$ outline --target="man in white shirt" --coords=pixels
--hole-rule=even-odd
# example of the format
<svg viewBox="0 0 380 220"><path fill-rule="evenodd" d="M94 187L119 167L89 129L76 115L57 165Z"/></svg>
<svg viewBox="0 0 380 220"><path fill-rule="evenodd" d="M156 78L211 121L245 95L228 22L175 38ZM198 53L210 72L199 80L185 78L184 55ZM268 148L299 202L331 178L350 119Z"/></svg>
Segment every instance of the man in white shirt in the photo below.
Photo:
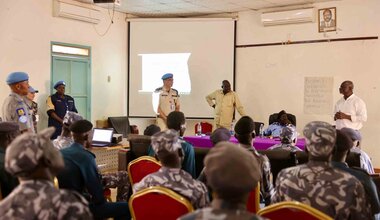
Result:
<svg viewBox="0 0 380 220"><path fill-rule="evenodd" d="M363 122L367 121L367 114L366 105L362 99L361 99L353 93L354 85L352 81L344 81L341 85L339 89L340 93L344 96L335 104L334 115L334 119L336 122L336 129L340 130L345 127L350 128L357 131L361 129L363 125Z"/></svg>

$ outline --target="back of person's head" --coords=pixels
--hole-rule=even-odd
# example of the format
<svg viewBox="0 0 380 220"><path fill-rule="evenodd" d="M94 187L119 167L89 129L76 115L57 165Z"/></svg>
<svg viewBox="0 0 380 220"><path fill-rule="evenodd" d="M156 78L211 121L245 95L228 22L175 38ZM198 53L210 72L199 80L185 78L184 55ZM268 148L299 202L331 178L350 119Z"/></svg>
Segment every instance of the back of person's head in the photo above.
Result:
<svg viewBox="0 0 380 220"><path fill-rule="evenodd" d="M205 168L205 174L207 178L207 181L210 186L217 195L217 197L231 202L238 203L245 202L248 197L250 191L251 191L256 187L261 175L261 170L258 161L250 152L243 148L239 147L235 144L228 142L220 142L212 148L206 156L204 160Z"/></svg>
<svg viewBox="0 0 380 220"><path fill-rule="evenodd" d="M281 129L280 135L281 143L287 144L291 144L296 142L297 138L297 133L296 129L292 126L286 126Z"/></svg>
<svg viewBox="0 0 380 220"><path fill-rule="evenodd" d="M19 125L15 122L0 122L0 148L6 148L16 136L20 134Z"/></svg>
<svg viewBox="0 0 380 220"><path fill-rule="evenodd" d="M161 131L160 127L154 124L152 124L148 126L147 125L146 129L145 129L143 134L147 136L151 136Z"/></svg>
<svg viewBox="0 0 380 220"><path fill-rule="evenodd" d="M214 146L215 145L222 141L229 141L231 136L231 134L229 130L225 128L221 127L222 128L218 128L211 134L210 138Z"/></svg>
<svg viewBox="0 0 380 220"><path fill-rule="evenodd" d="M64 168L64 164L63 159L60 153L53 145L49 137L54 133L55 129L54 127L50 127L43 130L37 134L30 132L24 133L14 139L12 143L8 147L6 151L5 162L5 169L11 174L15 176L24 178L28 178L32 177L33 173L39 168L48 168L52 174L52 176L57 174L61 170Z"/></svg>
<svg viewBox="0 0 380 220"><path fill-rule="evenodd" d="M167 117L167 125L168 129L173 129L177 131L182 131L180 130L184 129L185 123L186 121L184 113L179 111L174 111L170 113L169 114Z"/></svg>
<svg viewBox="0 0 380 220"><path fill-rule="evenodd" d="M349 136L343 132L339 130L336 130L336 142L334 147L333 156L333 161L337 161L341 162L345 161L347 155L350 151L350 150L353 146L353 142Z"/></svg>
<svg viewBox="0 0 380 220"><path fill-rule="evenodd" d="M350 137L353 142L355 147L360 145L360 141L362 140L362 137L359 131L354 130L350 128L345 127L340 130L340 131L345 134L349 137Z"/></svg>
<svg viewBox="0 0 380 220"><path fill-rule="evenodd" d="M234 129L235 131L235 136L241 144L249 144L250 146L253 136L254 138L254 134L253 131L255 130L255 126L254 122L252 118L248 116L242 116L237 122Z"/></svg>
<svg viewBox="0 0 380 220"><path fill-rule="evenodd" d="M73 136L74 140L74 141L79 142L87 141L89 136L89 132L91 131L93 126L92 123L87 120L79 120L71 124L69 128Z"/></svg>
<svg viewBox="0 0 380 220"><path fill-rule="evenodd" d="M309 159L312 160L316 160L327 161L331 160L332 152L335 144L336 138L336 131L333 126L326 122L318 121L314 121L307 124L304 129L303 132L306 142L306 150L308 151Z"/></svg>
<svg viewBox="0 0 380 220"><path fill-rule="evenodd" d="M184 155L179 138L178 134L179 133L172 129L168 129L168 130L157 133L154 135L152 137L151 143L153 151L154 151L156 156L163 166L173 168L180 168Z"/></svg>

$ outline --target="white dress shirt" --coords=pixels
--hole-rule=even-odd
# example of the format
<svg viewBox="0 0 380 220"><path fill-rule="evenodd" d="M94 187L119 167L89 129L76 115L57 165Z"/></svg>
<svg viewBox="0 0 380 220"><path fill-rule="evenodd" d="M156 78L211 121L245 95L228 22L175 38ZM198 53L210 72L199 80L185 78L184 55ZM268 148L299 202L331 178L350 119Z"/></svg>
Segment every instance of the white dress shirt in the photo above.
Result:
<svg viewBox="0 0 380 220"><path fill-rule="evenodd" d="M356 96L356 95L353 94L345 100L343 96L336 104L334 110L334 114L339 111L351 116L351 121L347 119L337 119L336 122L336 127L338 130L344 127L347 127L352 129L357 130L361 129L363 125L363 122L367 121L367 114L366 105L363 100Z"/></svg>

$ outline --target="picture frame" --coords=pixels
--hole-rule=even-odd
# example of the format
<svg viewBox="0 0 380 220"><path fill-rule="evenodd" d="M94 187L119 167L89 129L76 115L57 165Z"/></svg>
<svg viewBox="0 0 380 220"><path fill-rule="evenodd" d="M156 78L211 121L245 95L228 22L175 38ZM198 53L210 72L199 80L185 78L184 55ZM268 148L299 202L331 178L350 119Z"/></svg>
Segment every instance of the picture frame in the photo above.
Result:
<svg viewBox="0 0 380 220"><path fill-rule="evenodd" d="M318 28L319 32L325 32L336 31L337 29L337 19L336 13L337 15L336 7L332 7L328 8L323 8L318 10Z"/></svg>

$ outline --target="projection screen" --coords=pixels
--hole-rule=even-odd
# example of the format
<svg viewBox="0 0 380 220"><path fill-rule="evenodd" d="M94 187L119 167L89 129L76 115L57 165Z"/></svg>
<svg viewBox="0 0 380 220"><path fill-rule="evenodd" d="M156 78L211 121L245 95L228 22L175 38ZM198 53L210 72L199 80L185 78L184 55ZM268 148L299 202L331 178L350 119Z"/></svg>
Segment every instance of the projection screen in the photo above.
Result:
<svg viewBox="0 0 380 220"><path fill-rule="evenodd" d="M128 84L128 117L155 117L155 112L152 103L152 92L157 88L162 86L161 76L166 73L174 73L174 88L180 92L181 111L189 118L213 118L213 109L206 103L205 96L221 87L222 80L229 80L233 86L234 72L234 52L235 42L234 35L235 23L232 18L212 19L201 19L133 19L129 21L129 61Z"/></svg>

